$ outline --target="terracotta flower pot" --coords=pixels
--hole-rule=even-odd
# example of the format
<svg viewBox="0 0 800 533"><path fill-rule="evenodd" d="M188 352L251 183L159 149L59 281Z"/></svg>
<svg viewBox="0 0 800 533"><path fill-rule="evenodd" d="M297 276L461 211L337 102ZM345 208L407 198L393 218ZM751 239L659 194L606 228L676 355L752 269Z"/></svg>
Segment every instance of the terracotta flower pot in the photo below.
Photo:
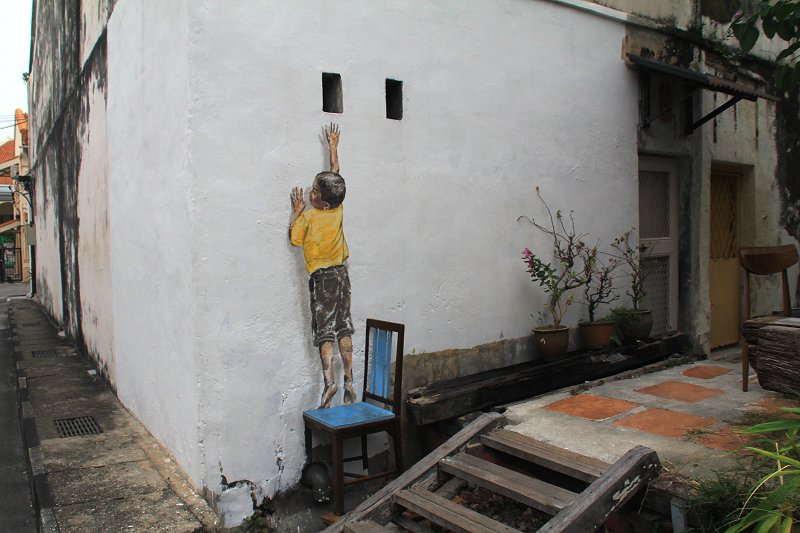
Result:
<svg viewBox="0 0 800 533"><path fill-rule="evenodd" d="M556 361L561 359L566 355L569 343L569 327L565 326L548 326L534 328L534 342L538 354L546 361Z"/></svg>
<svg viewBox="0 0 800 533"><path fill-rule="evenodd" d="M636 319L627 324L621 324L621 332L626 339L635 341L647 339L649 337L653 324L652 311L648 310L633 311Z"/></svg>
<svg viewBox="0 0 800 533"><path fill-rule="evenodd" d="M610 340L615 331L615 322L611 321L594 321L596 322L579 323L579 329L585 349L596 350L605 348L610 344Z"/></svg>

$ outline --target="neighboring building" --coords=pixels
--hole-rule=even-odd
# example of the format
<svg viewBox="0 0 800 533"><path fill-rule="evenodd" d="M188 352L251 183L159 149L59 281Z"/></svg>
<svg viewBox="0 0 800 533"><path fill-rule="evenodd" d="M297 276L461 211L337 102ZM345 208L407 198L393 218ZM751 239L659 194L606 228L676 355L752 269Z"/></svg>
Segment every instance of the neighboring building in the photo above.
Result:
<svg viewBox="0 0 800 533"><path fill-rule="evenodd" d="M15 180L16 176L28 174L28 114L16 108L13 134L13 138L0 145L0 246L2 246L2 258L0 258L0 281L29 281L31 274L31 253L27 227L31 224L30 213L30 205L23 192L21 185Z"/></svg>
<svg viewBox="0 0 800 533"><path fill-rule="evenodd" d="M35 184L38 299L90 353L122 401L169 448L193 481L214 499L227 489L222 481L250 480L258 500L296 486L304 463L302 410L316 406L322 385L318 356L310 341L305 269L301 253L287 242L291 187L306 186L327 164L320 128L332 120L341 125L340 165L348 186L345 212L358 347L367 316L406 323L407 385L531 357L522 348L547 295L531 284L520 257L522 249L548 246L547 239L519 216L544 216L535 191L538 186L552 209L573 210L577 227L605 243L636 225L648 250L648 304L657 311L657 333L676 328L688 332L698 353L736 340L740 283L734 253L737 246L798 243L798 101L770 97L770 49L734 63L720 43L737 2L610 0L604 6L581 0L420 1L166 2L80 2L80 11L55 2L36 2L30 80L32 173ZM761 281L753 310L767 312L779 289ZM479 359L468 348L504 340L502 353ZM575 304L565 320L575 325L584 311ZM719 107L734 97L742 99L728 110Z"/></svg>

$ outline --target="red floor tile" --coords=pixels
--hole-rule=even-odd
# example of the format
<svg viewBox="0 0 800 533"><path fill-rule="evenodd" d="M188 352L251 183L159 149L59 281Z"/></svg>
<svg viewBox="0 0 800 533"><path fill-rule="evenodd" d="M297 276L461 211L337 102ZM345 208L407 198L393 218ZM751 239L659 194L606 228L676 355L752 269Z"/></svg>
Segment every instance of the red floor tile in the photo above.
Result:
<svg viewBox="0 0 800 533"><path fill-rule="evenodd" d="M658 409L649 409L641 413L638 413L614 422L615 426L629 427L650 433L667 437L680 437L693 429L701 429L717 423L717 420L680 412Z"/></svg>
<svg viewBox="0 0 800 533"><path fill-rule="evenodd" d="M778 413L787 414L779 409L782 407L793 407L795 408L800 407L800 401L781 398L767 397L758 402L752 403L745 406L745 410L754 407L759 411L764 411L768 413Z"/></svg>
<svg viewBox="0 0 800 533"><path fill-rule="evenodd" d="M675 381L667 381L662 383L636 390L640 392L660 397L692 403L698 402L708 398L718 396L724 394L724 391L720 389L713 389L697 385Z"/></svg>
<svg viewBox="0 0 800 533"><path fill-rule="evenodd" d="M558 401L546 406L547 409L579 417L595 420L599 420L611 417L625 412L639 406L639 404L627 401L590 394L581 394L562 400Z"/></svg>
<svg viewBox="0 0 800 533"><path fill-rule="evenodd" d="M703 379L711 379L731 372L731 370L727 368L708 365L697 365L684 371L682 374L688 377Z"/></svg>
<svg viewBox="0 0 800 533"><path fill-rule="evenodd" d="M741 448L747 444L754 436L738 433L736 429L744 429L740 428L725 427L718 431L707 434L698 439L697 443L704 446L724 451L733 451Z"/></svg>

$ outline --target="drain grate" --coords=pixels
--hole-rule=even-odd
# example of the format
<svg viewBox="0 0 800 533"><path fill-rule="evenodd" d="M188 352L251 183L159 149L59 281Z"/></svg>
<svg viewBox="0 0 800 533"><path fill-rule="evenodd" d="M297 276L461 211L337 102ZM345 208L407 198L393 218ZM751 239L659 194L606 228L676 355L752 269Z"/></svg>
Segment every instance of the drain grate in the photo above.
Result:
<svg viewBox="0 0 800 533"><path fill-rule="evenodd" d="M32 358L49 358L56 357L57 353L55 349L47 349L43 350L32 350Z"/></svg>
<svg viewBox="0 0 800 533"><path fill-rule="evenodd" d="M65 437L94 435L101 434L102 430L92 416L84 416L75 418L57 419L53 421L58 432L59 437L63 438Z"/></svg>

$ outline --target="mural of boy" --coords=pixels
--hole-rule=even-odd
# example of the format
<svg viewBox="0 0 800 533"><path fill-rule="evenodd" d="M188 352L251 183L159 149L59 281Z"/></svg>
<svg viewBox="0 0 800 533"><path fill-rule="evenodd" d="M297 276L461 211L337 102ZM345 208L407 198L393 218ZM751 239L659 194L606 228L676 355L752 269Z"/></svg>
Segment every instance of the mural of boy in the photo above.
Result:
<svg viewBox="0 0 800 533"><path fill-rule="evenodd" d="M356 393L352 383L352 336L354 332L350 310L350 295L351 289L346 263L349 253L343 230L343 202L346 191L345 182L339 173L338 148L340 132L338 125L332 123L323 129L329 145L330 171L317 174L309 194L310 209L306 210L303 188L295 187L290 194L293 210L290 223L290 240L293 245L302 247L309 280L313 342L319 349L325 386L320 407L328 408L338 389L335 381L333 359L333 342L337 341L344 368L344 392L343 403L348 404L356 401Z"/></svg>

